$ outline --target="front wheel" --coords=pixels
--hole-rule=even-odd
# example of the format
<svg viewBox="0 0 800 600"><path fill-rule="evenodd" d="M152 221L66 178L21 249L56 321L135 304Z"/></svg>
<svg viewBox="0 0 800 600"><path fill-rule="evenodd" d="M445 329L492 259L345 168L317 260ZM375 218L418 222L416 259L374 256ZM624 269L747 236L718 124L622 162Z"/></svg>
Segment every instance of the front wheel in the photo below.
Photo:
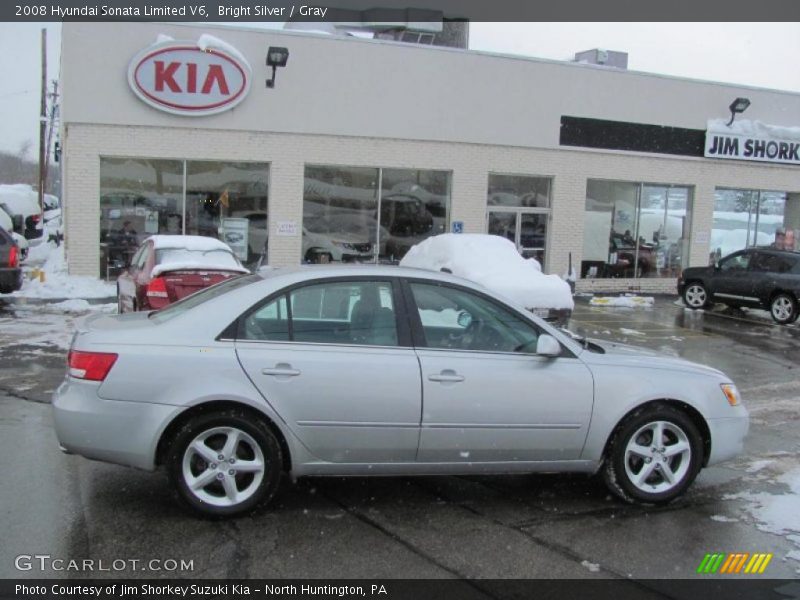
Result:
<svg viewBox="0 0 800 600"><path fill-rule="evenodd" d="M791 294L785 293L780 293L773 298L770 304L770 312L774 321L782 325L789 324L797 320L798 314L797 302Z"/></svg>
<svg viewBox="0 0 800 600"><path fill-rule="evenodd" d="M703 449L702 439L693 421L684 413L669 406L659 405L639 410L621 425L610 444L604 468L604 478L611 491L630 503L634 501L657 504L668 503L684 493L697 475L702 465Z"/></svg>
<svg viewBox="0 0 800 600"><path fill-rule="evenodd" d="M188 422L175 436L166 460L170 478L181 500L196 512L213 517L227 517L248 512L268 502L276 492L282 471L282 454L279 442L264 422L244 411L235 409L226 411L199 415Z"/></svg>
<svg viewBox="0 0 800 600"><path fill-rule="evenodd" d="M692 309L700 309L706 307L709 303L708 293L704 285L698 282L688 283L684 290L683 295L683 300L688 307Z"/></svg>

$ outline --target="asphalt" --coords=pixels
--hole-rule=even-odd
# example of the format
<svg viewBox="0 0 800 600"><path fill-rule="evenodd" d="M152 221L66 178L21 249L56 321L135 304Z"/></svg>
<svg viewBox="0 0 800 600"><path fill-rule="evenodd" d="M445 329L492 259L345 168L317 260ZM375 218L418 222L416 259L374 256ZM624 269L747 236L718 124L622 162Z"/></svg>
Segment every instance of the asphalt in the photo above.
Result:
<svg viewBox="0 0 800 600"><path fill-rule="evenodd" d="M583 476L543 475L491 477L342 478L284 481L273 507L251 516L227 521L205 521L186 514L174 503L165 476L90 461L58 452L48 402L64 373L64 346L74 317L0 307L0 450L6 458L0 496L0 577L213 577L518 578L692 578L706 552L771 552L770 577L797 578L800 564L800 532L777 532L756 508L772 498L800 504L780 476L800 470L800 383L797 376L800 326L775 326L765 313L722 310L692 313L667 297L658 299L654 308L625 309L595 308L581 297L569 326L574 332L645 346L717 367L730 374L741 390L753 417L745 454L731 462L704 470L686 496L665 507L632 506L614 499L597 479ZM14 559L21 554L95 561L169 559L193 561L193 568L181 571L91 571L15 570ZM663 597L657 581L638 589L644 596ZM479 595L498 596L473 580L467 586Z"/></svg>

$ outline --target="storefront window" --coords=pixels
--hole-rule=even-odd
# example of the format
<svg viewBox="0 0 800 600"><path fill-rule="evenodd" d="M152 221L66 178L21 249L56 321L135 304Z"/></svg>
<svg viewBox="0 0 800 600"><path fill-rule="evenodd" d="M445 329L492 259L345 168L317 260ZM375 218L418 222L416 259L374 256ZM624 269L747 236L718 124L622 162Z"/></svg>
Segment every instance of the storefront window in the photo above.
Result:
<svg viewBox="0 0 800 600"><path fill-rule="evenodd" d="M535 258L544 266L547 237L547 228L550 212L550 196L551 182L550 178L513 175L490 174L487 199L488 210L487 221L487 233L509 238L515 244L522 255L527 258Z"/></svg>
<svg viewBox="0 0 800 600"><path fill-rule="evenodd" d="M266 264L268 175L268 164L121 158L104 158L100 159L100 195L101 219L100 228L101 278L113 279L126 267L139 244L148 236L156 234L186 234L211 236L224 240L246 265L255 266L260 261Z"/></svg>
<svg viewBox="0 0 800 600"><path fill-rule="evenodd" d="M183 205L183 162L171 160L115 158L100 158L100 247L101 277L112 280L127 266L140 243L149 235L161 233L182 233Z"/></svg>
<svg viewBox="0 0 800 600"><path fill-rule="evenodd" d="M677 277L683 267L688 266L688 251L691 215L691 188L680 186L597 180L588 180L587 187L583 254L581 272L582 278L602 278Z"/></svg>
<svg viewBox="0 0 800 600"><path fill-rule="evenodd" d="M753 246L769 246L795 250L797 246L797 239L800 227L800 195L772 191L717 188L715 192L714 217L710 248L710 263L735 251Z"/></svg>
<svg viewBox="0 0 800 600"><path fill-rule="evenodd" d="M302 260L309 263L346 262L397 262L415 244L429 236L446 231L449 212L449 176L447 172L331 166L305 166Z"/></svg>
<svg viewBox="0 0 800 600"><path fill-rule="evenodd" d="M267 247L268 233L267 224L268 166L264 164L202 161L187 161L186 190L186 234L215 237L227 243L244 264L251 265L267 263Z"/></svg>

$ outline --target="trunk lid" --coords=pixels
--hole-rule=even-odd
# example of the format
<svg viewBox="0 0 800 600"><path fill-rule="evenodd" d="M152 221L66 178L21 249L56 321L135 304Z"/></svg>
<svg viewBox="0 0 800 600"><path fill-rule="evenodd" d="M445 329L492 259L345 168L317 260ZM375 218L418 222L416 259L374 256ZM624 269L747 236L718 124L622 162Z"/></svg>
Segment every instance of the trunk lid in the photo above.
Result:
<svg viewBox="0 0 800 600"><path fill-rule="evenodd" d="M227 271L201 271L180 270L176 271L165 271L160 276L165 282L168 297L170 302L174 302L192 294L202 289L233 277L241 275L241 272Z"/></svg>

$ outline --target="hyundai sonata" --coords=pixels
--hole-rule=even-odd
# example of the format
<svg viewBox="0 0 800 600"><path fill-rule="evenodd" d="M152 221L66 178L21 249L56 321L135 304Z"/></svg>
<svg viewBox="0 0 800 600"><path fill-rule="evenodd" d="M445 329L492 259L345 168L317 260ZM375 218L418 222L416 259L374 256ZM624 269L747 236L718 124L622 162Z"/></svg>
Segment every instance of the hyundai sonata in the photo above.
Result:
<svg viewBox="0 0 800 600"><path fill-rule="evenodd" d="M622 346L574 340L517 305L470 282L442 273L388 266L327 266L276 270L231 279L201 291L159 311L89 317L77 330L68 357L68 373L53 399L56 430L63 450L86 457L150 470L165 467L181 501L201 513L222 516L249 511L271 499L284 472L293 477L554 472L601 472L613 492L625 499L653 503L668 502L683 493L704 466L726 460L740 452L748 426L748 415L730 378L715 369Z"/></svg>

